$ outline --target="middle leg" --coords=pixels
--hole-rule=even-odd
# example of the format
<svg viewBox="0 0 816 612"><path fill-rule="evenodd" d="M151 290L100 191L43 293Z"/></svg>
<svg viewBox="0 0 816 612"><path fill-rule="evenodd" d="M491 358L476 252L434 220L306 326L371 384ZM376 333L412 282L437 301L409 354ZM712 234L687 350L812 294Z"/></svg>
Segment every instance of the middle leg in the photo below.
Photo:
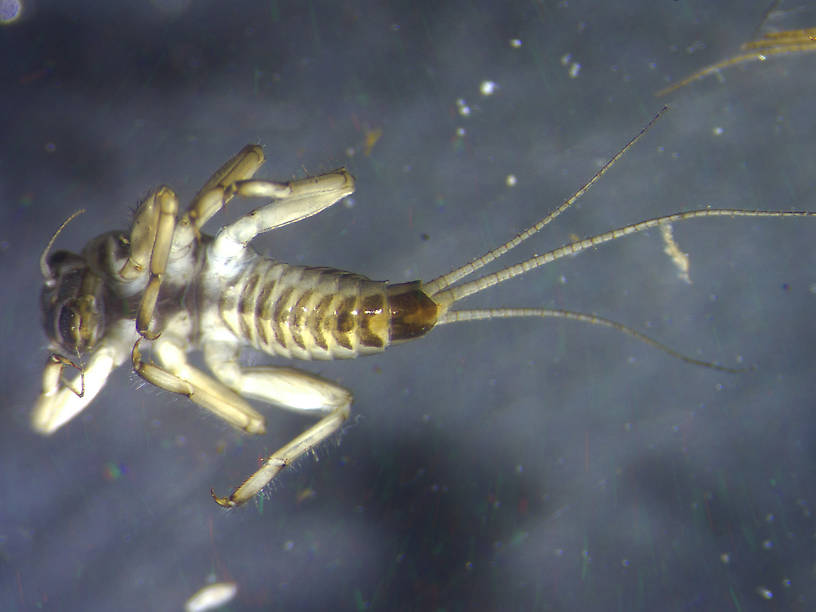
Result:
<svg viewBox="0 0 816 612"><path fill-rule="evenodd" d="M251 434L261 434L265 432L265 419L244 400L228 388L188 363L183 342L174 338L170 334L166 334L154 342L153 349L159 361L159 365L152 362L143 360L138 341L134 344L132 351L133 367L137 374L149 382L165 390L184 395L200 406L210 411L235 427Z"/></svg>

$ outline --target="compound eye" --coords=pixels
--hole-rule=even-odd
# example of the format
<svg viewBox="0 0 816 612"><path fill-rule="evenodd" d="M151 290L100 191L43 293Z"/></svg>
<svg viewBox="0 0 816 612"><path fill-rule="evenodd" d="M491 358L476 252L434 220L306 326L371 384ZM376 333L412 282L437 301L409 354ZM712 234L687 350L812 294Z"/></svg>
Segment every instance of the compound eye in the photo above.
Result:
<svg viewBox="0 0 816 612"><path fill-rule="evenodd" d="M68 273L73 270L86 267L85 261L79 256L69 251L61 250L48 255L48 266L52 271L55 276L60 276Z"/></svg>
<svg viewBox="0 0 816 612"><path fill-rule="evenodd" d="M82 351L80 329L79 329L81 320L78 311L70 303L60 308L57 324L58 341L64 347L74 349L81 353Z"/></svg>
<svg viewBox="0 0 816 612"><path fill-rule="evenodd" d="M64 264L70 257L71 253L61 250L53 253L48 256L48 264L50 268L55 268L60 266Z"/></svg>

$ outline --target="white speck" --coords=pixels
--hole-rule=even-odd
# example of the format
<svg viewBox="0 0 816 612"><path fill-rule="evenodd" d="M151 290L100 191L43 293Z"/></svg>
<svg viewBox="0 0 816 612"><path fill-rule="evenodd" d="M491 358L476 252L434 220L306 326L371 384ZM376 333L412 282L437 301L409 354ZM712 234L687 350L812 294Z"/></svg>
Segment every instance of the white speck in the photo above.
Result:
<svg viewBox="0 0 816 612"><path fill-rule="evenodd" d="M713 135L718 136L722 135L724 133L724 129L719 126L715 126L712 131Z"/></svg>
<svg viewBox="0 0 816 612"><path fill-rule="evenodd" d="M512 38L514 39L510 39L509 43L510 47L515 48L519 48L523 45L521 40L517 38Z"/></svg>
<svg viewBox="0 0 816 612"><path fill-rule="evenodd" d="M729 564L731 559L729 553L723 553L720 555L720 559L723 564Z"/></svg>
<svg viewBox="0 0 816 612"><path fill-rule="evenodd" d="M767 600L769 600L773 598L773 594L770 590L763 586L759 586L756 590L758 594L762 597Z"/></svg>
<svg viewBox="0 0 816 612"><path fill-rule="evenodd" d="M705 43L699 40L697 40L690 45L686 47L686 51L688 54L692 54L698 51L705 49L706 47Z"/></svg>
<svg viewBox="0 0 816 612"><path fill-rule="evenodd" d="M513 174L508 174L505 181L506 183L507 187L514 187L517 183L517 177Z"/></svg>
<svg viewBox="0 0 816 612"><path fill-rule="evenodd" d="M343 204L345 208L350 209L354 207L356 203L356 201L351 197L347 197L343 200Z"/></svg>
<svg viewBox="0 0 816 612"><path fill-rule="evenodd" d="M560 58L560 62L562 66L567 66L569 63L571 59L571 55L570 53L566 53Z"/></svg>
<svg viewBox="0 0 816 612"><path fill-rule="evenodd" d="M456 135L461 138L465 136L466 134L466 129L463 127L458 127L456 130Z"/></svg>
<svg viewBox="0 0 816 612"><path fill-rule="evenodd" d="M485 80L480 83L480 93L484 96L490 96L496 91L497 87L495 81Z"/></svg>
<svg viewBox="0 0 816 612"><path fill-rule="evenodd" d="M577 78L580 70L581 66L579 63L575 62L573 63L572 63L568 72L570 78Z"/></svg>
<svg viewBox="0 0 816 612"><path fill-rule="evenodd" d="M222 582L208 585L202 588L187 600L185 607L185 612L204 612L221 606L233 599L237 592L237 587L236 583L230 582Z"/></svg>
<svg viewBox="0 0 816 612"><path fill-rule="evenodd" d="M460 98L456 100L457 109L460 115L465 116L469 116L471 113L471 109L463 98Z"/></svg>
<svg viewBox="0 0 816 612"><path fill-rule="evenodd" d="M18 0L0 0L0 24L7 25L13 23L19 19L22 13L22 3Z"/></svg>

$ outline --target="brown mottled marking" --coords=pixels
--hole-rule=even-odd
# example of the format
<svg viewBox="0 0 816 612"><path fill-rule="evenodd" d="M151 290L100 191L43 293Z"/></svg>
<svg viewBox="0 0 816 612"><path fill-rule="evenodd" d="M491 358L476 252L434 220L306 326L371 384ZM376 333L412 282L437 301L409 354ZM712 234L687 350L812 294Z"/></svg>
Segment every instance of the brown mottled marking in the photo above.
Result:
<svg viewBox="0 0 816 612"><path fill-rule="evenodd" d="M322 297L307 318L306 324L313 338L316 345L324 350L328 350L328 346L321 324L326 318L330 306L333 299L333 295L327 295Z"/></svg>
<svg viewBox="0 0 816 612"><path fill-rule="evenodd" d="M282 291L275 303L272 319L272 324L276 340L282 347L287 348L286 336L283 329L287 325L289 312L288 303L290 297L294 290L294 287L288 287Z"/></svg>
<svg viewBox="0 0 816 612"><path fill-rule="evenodd" d="M252 339L252 334L254 326L253 324L255 294L259 281L259 274L252 274L239 295L238 305L239 321L243 333L245 333L246 337Z"/></svg>
<svg viewBox="0 0 816 612"><path fill-rule="evenodd" d="M397 342L412 339L424 335L436 324L440 306L420 289L421 283L417 281L401 284L389 285L387 289L390 318L390 342Z"/></svg>
<svg viewBox="0 0 816 612"><path fill-rule="evenodd" d="M373 316L382 312L384 307L383 295L379 293L375 293L363 297L361 305L363 311L366 316Z"/></svg>
<svg viewBox="0 0 816 612"><path fill-rule="evenodd" d="M271 304L269 298L276 284L275 280L267 278L255 303L255 308L254 312L255 318L255 326L262 344L267 345L269 340L266 330L266 324L270 319Z"/></svg>
<svg viewBox="0 0 816 612"><path fill-rule="evenodd" d="M361 304L362 315L360 318L360 338L363 345L372 348L386 348L388 341L388 316L385 309L384 295L378 292L363 297Z"/></svg>
<svg viewBox="0 0 816 612"><path fill-rule="evenodd" d="M239 298L238 304L238 308L241 314L246 315L252 314L253 310L253 297L259 281L259 274L253 274L245 284Z"/></svg>
<svg viewBox="0 0 816 612"><path fill-rule="evenodd" d="M355 311L355 307L357 300L356 296L345 297L338 308L336 315L336 328L338 332L346 334L352 331L355 323L354 319L356 315Z"/></svg>
<svg viewBox="0 0 816 612"><path fill-rule="evenodd" d="M385 348L385 341L381 338L364 327L361 327L359 334L361 343L362 345L370 348L381 349Z"/></svg>
<svg viewBox="0 0 816 612"><path fill-rule="evenodd" d="M292 310L290 329L294 343L304 349L307 348L303 338L302 332L305 328L306 321L309 311L309 302L314 294L313 290L306 290L297 300Z"/></svg>
<svg viewBox="0 0 816 612"><path fill-rule="evenodd" d="M350 332L354 329L355 324L353 311L354 311L357 299L356 296L353 296L344 298L338 307L336 313L336 323L333 332L333 336L339 345L350 350L353 348Z"/></svg>

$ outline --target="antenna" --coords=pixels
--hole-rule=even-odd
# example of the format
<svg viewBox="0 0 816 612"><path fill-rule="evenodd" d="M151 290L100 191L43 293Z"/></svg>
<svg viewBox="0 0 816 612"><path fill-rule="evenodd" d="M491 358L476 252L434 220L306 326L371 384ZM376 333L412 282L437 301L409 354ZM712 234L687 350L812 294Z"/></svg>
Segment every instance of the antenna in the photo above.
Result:
<svg viewBox="0 0 816 612"><path fill-rule="evenodd" d="M59 227L50 239L43 252L40 258L40 268L44 279L47 285L52 286L55 281L55 278L53 272L49 266L47 261L49 252L57 238L67 225L78 216L86 212L86 209L79 209L70 215Z"/></svg>

